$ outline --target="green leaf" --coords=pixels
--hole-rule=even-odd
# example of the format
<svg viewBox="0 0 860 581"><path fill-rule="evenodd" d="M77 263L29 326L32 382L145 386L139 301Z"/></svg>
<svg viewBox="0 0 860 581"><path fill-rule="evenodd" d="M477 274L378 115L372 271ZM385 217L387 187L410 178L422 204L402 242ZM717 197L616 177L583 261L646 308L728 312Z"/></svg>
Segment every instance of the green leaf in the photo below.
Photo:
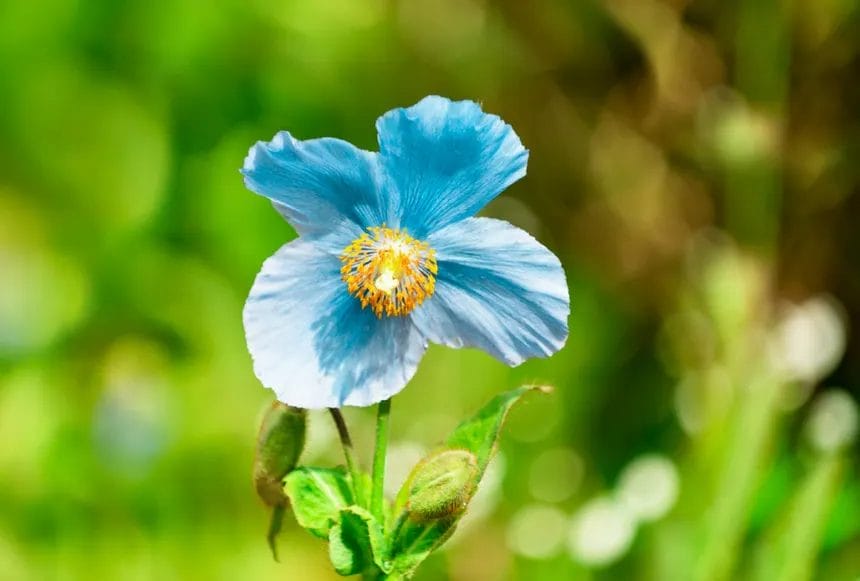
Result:
<svg viewBox="0 0 860 581"><path fill-rule="evenodd" d="M350 506L340 512L340 521L331 528L329 535L329 553L331 562L338 573L345 576L374 571L385 571L391 567L387 557L387 549L382 527L367 510L357 506Z"/></svg>
<svg viewBox="0 0 860 581"><path fill-rule="evenodd" d="M472 417L460 424L448 438L443 448L437 450L418 464L398 495L394 509L397 521L392 537L392 575L410 577L424 559L440 546L452 535L468 501L479 483L494 452L502 426L509 411L523 396L532 391L547 393L550 388L527 386L506 392L495 397ZM456 511L432 510L434 502L426 503L422 514L412 514L415 500L410 498L435 488L438 483L439 487L434 494L444 487L446 496L456 496ZM438 474L432 475L439 467L444 471L446 467L453 472L450 478L437 479ZM461 486L464 474L473 481L469 485ZM427 471L429 478L417 477Z"/></svg>
<svg viewBox="0 0 860 581"><path fill-rule="evenodd" d="M284 489L292 504L293 511L298 524L319 538L327 539L333 525L340 521L340 512L355 502L353 497L346 472L343 468L327 469L329 468L299 467L288 474L285 480Z"/></svg>
<svg viewBox="0 0 860 581"><path fill-rule="evenodd" d="M495 397L472 417L459 425L449 437L446 443L447 447L463 449L470 451L476 455L479 469L478 481L481 478L493 454L501 428L509 411L525 394L535 391L542 393L549 393L552 389L545 386L525 386L503 393Z"/></svg>

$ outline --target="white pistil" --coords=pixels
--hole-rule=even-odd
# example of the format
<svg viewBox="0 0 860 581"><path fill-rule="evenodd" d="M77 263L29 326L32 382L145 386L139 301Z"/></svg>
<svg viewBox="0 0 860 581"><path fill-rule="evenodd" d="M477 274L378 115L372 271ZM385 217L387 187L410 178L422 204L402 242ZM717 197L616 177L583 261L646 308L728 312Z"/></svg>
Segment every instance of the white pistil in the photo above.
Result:
<svg viewBox="0 0 860 581"><path fill-rule="evenodd" d="M379 275L374 281L374 286L379 290L390 295L399 284L399 280L394 277L393 271L389 268L384 268Z"/></svg>

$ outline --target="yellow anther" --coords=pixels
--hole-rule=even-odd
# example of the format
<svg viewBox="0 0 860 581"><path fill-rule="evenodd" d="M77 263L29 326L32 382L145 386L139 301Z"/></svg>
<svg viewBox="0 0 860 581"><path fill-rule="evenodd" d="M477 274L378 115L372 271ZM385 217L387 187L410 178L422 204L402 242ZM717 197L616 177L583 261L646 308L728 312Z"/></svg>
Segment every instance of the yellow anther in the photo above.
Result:
<svg viewBox="0 0 860 581"><path fill-rule="evenodd" d="M418 241L401 231L384 227L373 227L345 247L340 257L343 264L341 274L349 292L361 302L362 308L370 307L377 317L406 315L434 293L435 285L435 276L438 270L434 250L425 242Z"/></svg>

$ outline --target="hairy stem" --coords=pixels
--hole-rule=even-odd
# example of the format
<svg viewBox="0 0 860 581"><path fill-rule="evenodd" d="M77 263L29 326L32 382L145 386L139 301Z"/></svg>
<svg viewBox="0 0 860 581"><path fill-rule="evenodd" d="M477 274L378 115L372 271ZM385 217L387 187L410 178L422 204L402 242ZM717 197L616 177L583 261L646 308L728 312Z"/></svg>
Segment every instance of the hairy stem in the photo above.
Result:
<svg viewBox="0 0 860 581"><path fill-rule="evenodd" d="M384 523L383 504L383 496L385 465L390 428L390 419L391 399L379 403L378 409L376 435L372 477L372 492L370 510L379 523Z"/></svg>

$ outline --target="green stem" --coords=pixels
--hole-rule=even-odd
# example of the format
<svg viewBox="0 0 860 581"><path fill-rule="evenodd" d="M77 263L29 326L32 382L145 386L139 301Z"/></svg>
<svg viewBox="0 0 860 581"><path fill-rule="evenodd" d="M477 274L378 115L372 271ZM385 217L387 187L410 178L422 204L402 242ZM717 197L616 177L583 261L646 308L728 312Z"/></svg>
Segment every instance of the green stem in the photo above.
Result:
<svg viewBox="0 0 860 581"><path fill-rule="evenodd" d="M357 463L354 456L354 448L343 416L338 408L328 408L331 414L337 429L342 446L347 466L353 486L353 492L357 503L361 506L366 507L367 503L363 483Z"/></svg>
<svg viewBox="0 0 860 581"><path fill-rule="evenodd" d="M391 399L380 402L378 408L376 438L373 465L372 481L371 512L380 524L384 522L383 503L383 493L386 453L389 438Z"/></svg>

